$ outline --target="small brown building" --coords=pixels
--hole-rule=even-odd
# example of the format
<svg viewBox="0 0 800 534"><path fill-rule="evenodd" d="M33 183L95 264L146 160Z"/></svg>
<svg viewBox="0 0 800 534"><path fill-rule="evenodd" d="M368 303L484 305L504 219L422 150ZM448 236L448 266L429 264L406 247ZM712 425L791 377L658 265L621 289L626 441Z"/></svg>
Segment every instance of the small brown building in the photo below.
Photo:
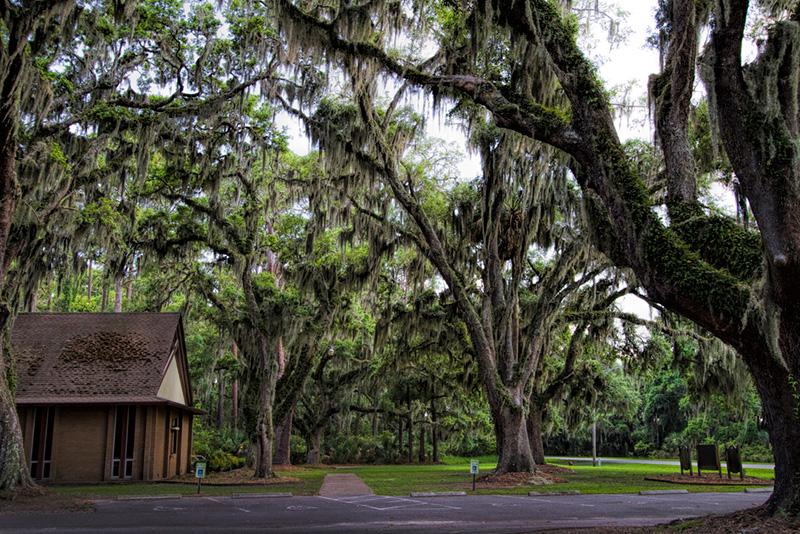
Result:
<svg viewBox="0 0 800 534"><path fill-rule="evenodd" d="M199 412L193 407L181 315L176 313L33 313L19 315L14 324L12 342L17 361L16 401L24 436L25 453L34 479L56 482L86 482L165 479L187 472L190 465L193 414Z"/></svg>

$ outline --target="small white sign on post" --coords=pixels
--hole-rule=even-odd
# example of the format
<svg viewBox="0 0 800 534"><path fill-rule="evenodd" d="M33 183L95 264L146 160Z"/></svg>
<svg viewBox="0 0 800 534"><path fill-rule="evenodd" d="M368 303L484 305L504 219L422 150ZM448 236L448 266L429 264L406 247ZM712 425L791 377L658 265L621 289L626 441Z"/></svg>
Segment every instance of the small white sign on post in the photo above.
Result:
<svg viewBox="0 0 800 534"><path fill-rule="evenodd" d="M199 461L195 463L195 476L197 480L197 492L199 495L201 486L202 480L205 476L206 472L206 462Z"/></svg>
<svg viewBox="0 0 800 534"><path fill-rule="evenodd" d="M470 467L470 473L476 476L479 472L479 461L477 460L471 460Z"/></svg>
<svg viewBox="0 0 800 534"><path fill-rule="evenodd" d="M470 465L470 472L472 476L472 489L474 493L476 486L476 477L479 472L479 460L471 460Z"/></svg>

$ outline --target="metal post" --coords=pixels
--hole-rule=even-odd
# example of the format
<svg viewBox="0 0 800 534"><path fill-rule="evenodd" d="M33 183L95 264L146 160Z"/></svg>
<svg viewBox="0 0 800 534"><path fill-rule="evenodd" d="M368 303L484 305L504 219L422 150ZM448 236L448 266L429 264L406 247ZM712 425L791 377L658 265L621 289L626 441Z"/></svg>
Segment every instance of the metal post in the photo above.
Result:
<svg viewBox="0 0 800 534"><path fill-rule="evenodd" d="M592 425L592 465L597 467L597 460L596 437L596 420Z"/></svg>

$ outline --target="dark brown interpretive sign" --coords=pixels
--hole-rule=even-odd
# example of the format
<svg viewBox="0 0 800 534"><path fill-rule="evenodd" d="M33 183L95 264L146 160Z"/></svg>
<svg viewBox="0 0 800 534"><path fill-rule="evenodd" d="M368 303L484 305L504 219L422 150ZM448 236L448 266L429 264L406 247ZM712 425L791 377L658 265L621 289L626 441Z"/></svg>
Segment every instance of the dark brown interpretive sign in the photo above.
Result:
<svg viewBox="0 0 800 534"><path fill-rule="evenodd" d="M697 448L698 475L701 476L703 470L707 470L718 471L720 478L722 477L721 464L720 460L719 449L716 444L706 444L702 445L698 445Z"/></svg>
<svg viewBox="0 0 800 534"><path fill-rule="evenodd" d="M727 475L730 480L732 473L740 475L740 479L744 480L744 470L743 468L740 450L738 446L733 446L731 447L726 447L726 457Z"/></svg>
<svg viewBox="0 0 800 534"><path fill-rule="evenodd" d="M693 473L693 469L691 459L691 453L689 447L685 446L681 446L679 449L679 454L681 474L682 476L684 473L687 469L692 477Z"/></svg>

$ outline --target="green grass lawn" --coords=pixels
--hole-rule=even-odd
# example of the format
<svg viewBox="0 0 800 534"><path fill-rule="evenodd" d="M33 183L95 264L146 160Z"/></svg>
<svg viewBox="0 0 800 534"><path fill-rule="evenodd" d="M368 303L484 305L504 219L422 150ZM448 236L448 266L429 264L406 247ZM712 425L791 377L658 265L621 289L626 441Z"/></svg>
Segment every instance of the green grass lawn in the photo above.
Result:
<svg viewBox="0 0 800 534"><path fill-rule="evenodd" d="M577 490L583 493L635 493L641 490L664 489L686 489L692 492L727 491L742 491L743 486L685 485L643 480L646 476L672 474L679 471L677 466L641 464L606 464L598 467L588 466L571 466L555 463L573 469L575 474L562 475L569 482L543 486L524 486L511 488L486 490L478 489L477 494L526 494L530 491L550 492L554 491ZM397 465L361 466L345 469L337 469L337 472L351 472L357 474L376 494L393 495L406 495L415 491L471 491L471 479L468 458L446 457L441 465ZM495 468L496 456L479 457L481 474ZM773 471L764 469L749 469L747 475L768 479L775 477Z"/></svg>
<svg viewBox="0 0 800 534"><path fill-rule="evenodd" d="M297 482L257 486L202 486L202 495L229 495L233 493L266 492L290 492L296 495L314 495L318 493L325 475L331 472L356 474L378 495L407 495L414 491L471 491L470 458L445 457L439 465L366 465L342 467L296 467L286 471L277 470L278 475L298 478ZM553 492L569 490L577 490L583 493L635 493L641 490L664 489L686 489L692 492L725 491L742 491L742 486L685 485L643 480L646 476L672 474L679 471L677 466L642 464L606 464L596 467L585 465L568 466L552 462L573 469L576 473L562 475L568 482L542 486L526 486L498 489L478 489L477 494L526 494L530 491ZM196 486L191 484L133 483L72 486L52 486L51 490L56 494L95 498L113 498L120 495L196 494ZM481 473L486 473L495 467L496 456L478 457ZM774 471L765 469L748 469L748 475L766 479L774 478Z"/></svg>
<svg viewBox="0 0 800 534"><path fill-rule="evenodd" d="M219 486L202 485L201 491L203 495L229 495L233 493L278 493L289 492L295 495L316 495L319 491L324 477L331 469L324 467L312 467L306 468L296 467L286 471L276 469L277 475L298 478L298 482L265 485ZM168 494L195 495L198 487L194 484L152 483L120 483L118 484L80 485L72 486L50 486L49 489L56 494L76 496L91 498L114 498L121 495L163 495Z"/></svg>

